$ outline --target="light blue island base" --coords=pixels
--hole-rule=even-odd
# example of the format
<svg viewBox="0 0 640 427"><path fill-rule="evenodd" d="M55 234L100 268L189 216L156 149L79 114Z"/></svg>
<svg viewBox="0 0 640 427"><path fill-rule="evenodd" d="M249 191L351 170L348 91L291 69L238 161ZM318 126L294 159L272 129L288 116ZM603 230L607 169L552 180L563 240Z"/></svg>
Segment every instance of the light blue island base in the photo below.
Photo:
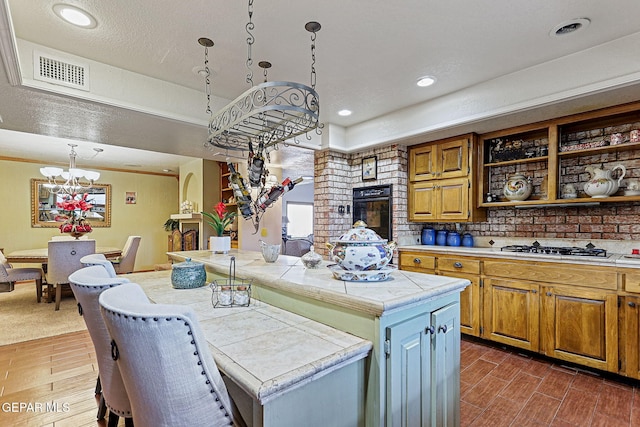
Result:
<svg viewBox="0 0 640 427"><path fill-rule="evenodd" d="M207 287L188 289L173 289L169 271L127 274L131 281L140 284L149 298L156 303L182 304L191 306L196 313L206 339L231 395L248 425L258 427L339 426L349 427L365 425L365 397L367 357L373 344L366 340L254 299L248 307L214 308L211 302L212 291Z"/></svg>
<svg viewBox="0 0 640 427"><path fill-rule="evenodd" d="M459 293L470 284L468 280L396 270L389 281L377 282L350 282L334 279L325 262L317 269L306 269L297 257L280 256L275 263L266 263L259 252L233 250L228 254L214 254L208 251L175 252L167 254L178 262L188 257L205 264L209 275L228 274L230 256L235 256L238 277L253 280L252 298L373 342L373 350L367 360L366 373L365 426L459 426L460 365Z"/></svg>

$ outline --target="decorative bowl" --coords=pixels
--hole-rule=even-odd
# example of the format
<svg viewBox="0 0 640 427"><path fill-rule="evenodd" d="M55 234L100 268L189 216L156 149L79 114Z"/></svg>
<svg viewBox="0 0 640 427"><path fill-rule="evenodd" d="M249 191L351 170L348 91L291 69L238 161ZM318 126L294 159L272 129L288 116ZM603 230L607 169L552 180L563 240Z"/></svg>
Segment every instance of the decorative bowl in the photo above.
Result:
<svg viewBox="0 0 640 427"><path fill-rule="evenodd" d="M322 256L318 254L314 251L314 247L312 244L310 247L310 251L305 254L301 256L301 261L306 268L313 269L318 268L322 260Z"/></svg>
<svg viewBox="0 0 640 427"><path fill-rule="evenodd" d="M206 273L204 263L192 262L190 258L186 258L185 262L174 264L172 266L171 280L173 288L180 289L188 289L201 287L205 285L206 279Z"/></svg>
<svg viewBox="0 0 640 427"><path fill-rule="evenodd" d="M327 243L330 253L330 259L335 262L345 270L354 271L362 271L379 270L385 267L391 262L396 245L394 242L389 242L381 237L371 229L366 228L366 223L357 220L353 227L332 243Z"/></svg>

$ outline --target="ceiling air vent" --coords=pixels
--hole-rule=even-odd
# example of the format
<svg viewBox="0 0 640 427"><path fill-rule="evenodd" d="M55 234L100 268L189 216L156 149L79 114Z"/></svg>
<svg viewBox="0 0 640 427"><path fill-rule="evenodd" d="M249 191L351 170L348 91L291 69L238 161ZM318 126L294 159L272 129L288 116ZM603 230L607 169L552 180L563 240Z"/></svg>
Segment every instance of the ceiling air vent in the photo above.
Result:
<svg viewBox="0 0 640 427"><path fill-rule="evenodd" d="M34 52L34 79L37 80L82 90L89 91L89 68L88 64L75 63L65 59L55 58L50 55L37 52Z"/></svg>

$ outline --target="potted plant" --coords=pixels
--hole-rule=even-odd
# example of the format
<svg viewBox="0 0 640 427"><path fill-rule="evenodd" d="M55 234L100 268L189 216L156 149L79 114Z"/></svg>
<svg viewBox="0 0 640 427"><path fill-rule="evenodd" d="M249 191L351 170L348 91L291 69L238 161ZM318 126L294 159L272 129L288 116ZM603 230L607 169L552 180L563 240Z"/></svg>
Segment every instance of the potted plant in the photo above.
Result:
<svg viewBox="0 0 640 427"><path fill-rule="evenodd" d="M214 235L209 238L210 245L209 249L217 253L226 253L230 250L231 244L231 236L224 236L224 231L234 220L236 216L236 212L228 212L224 203L220 202L215 206L215 210L213 213L201 212L204 217L208 219L207 223L214 229Z"/></svg>

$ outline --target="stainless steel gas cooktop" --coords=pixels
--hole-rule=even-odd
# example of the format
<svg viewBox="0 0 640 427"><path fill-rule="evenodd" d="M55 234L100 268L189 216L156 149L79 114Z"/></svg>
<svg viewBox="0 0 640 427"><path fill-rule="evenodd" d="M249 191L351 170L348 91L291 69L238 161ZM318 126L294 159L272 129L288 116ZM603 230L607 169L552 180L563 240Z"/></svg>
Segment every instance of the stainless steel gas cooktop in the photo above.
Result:
<svg viewBox="0 0 640 427"><path fill-rule="evenodd" d="M537 242L535 242L531 245L512 245L501 247L502 251L527 253L561 255L578 256L593 256L606 257L607 255L606 250L597 248L591 244L590 244L585 247L568 247L544 246Z"/></svg>

